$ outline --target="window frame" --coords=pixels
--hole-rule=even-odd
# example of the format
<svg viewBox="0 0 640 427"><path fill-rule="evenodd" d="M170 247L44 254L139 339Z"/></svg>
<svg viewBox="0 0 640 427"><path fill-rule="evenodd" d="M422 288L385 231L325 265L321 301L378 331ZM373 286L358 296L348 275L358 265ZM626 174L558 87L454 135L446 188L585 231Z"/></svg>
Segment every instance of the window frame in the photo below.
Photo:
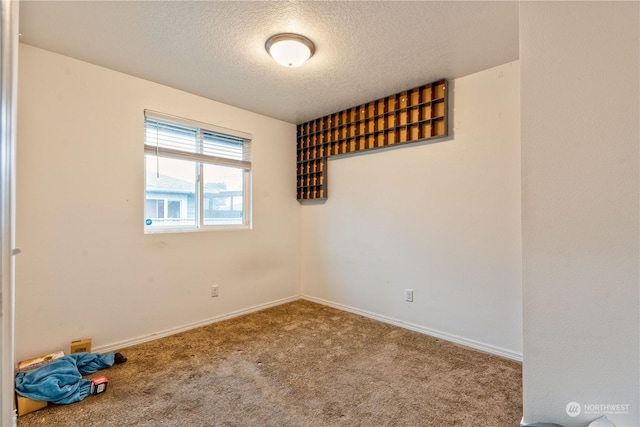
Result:
<svg viewBox="0 0 640 427"><path fill-rule="evenodd" d="M150 110L144 110L144 181L143 226L145 234L174 233L221 230L243 230L252 229L252 175L251 146L253 138L251 134L206 123L171 115ZM196 183L195 190L195 225L170 226L151 226L146 224L147 178L147 156L193 162ZM240 224L207 224L204 215L205 189L204 174L205 164L234 168L242 171L242 215ZM182 127L191 128L196 131L195 148L193 152L159 146L156 141L156 145L147 141L148 119ZM242 160L228 157L206 154L202 152L207 148L203 134L210 134L233 138L242 140ZM165 197L165 212L168 208L168 199ZM187 206L180 208L186 210ZM155 200L160 198L151 197Z"/></svg>

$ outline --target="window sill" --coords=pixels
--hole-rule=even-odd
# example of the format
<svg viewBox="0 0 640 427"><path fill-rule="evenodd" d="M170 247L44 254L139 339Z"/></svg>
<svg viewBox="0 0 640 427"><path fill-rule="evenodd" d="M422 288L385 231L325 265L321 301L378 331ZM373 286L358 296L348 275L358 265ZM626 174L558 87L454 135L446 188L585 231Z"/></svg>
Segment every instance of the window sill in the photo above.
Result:
<svg viewBox="0 0 640 427"><path fill-rule="evenodd" d="M251 230L253 226L249 225L219 225L215 226L205 226L197 228L196 227L190 228L158 228L152 229L144 228L144 234L168 234L191 233L195 232L230 231L234 231Z"/></svg>

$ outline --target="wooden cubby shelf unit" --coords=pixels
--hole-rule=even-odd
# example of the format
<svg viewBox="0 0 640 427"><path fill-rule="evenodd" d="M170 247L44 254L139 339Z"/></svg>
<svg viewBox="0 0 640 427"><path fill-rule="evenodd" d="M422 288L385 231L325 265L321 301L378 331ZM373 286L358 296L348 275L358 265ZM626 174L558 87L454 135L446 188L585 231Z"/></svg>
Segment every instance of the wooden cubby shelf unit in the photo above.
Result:
<svg viewBox="0 0 640 427"><path fill-rule="evenodd" d="M446 87L447 83L444 79L405 91L371 102L301 124L297 125L297 200L327 199L327 158L335 156L448 136Z"/></svg>

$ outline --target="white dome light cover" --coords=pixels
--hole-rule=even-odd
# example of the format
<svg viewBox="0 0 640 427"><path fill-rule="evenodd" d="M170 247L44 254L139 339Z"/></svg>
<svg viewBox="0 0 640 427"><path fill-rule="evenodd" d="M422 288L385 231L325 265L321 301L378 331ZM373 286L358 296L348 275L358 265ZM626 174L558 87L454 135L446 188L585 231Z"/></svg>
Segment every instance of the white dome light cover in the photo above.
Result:
<svg viewBox="0 0 640 427"><path fill-rule="evenodd" d="M273 57L275 61L284 66L289 67L297 67L305 62L315 53L315 47L311 41L305 37L294 33L277 34L269 38L265 44L265 48L269 54Z"/></svg>

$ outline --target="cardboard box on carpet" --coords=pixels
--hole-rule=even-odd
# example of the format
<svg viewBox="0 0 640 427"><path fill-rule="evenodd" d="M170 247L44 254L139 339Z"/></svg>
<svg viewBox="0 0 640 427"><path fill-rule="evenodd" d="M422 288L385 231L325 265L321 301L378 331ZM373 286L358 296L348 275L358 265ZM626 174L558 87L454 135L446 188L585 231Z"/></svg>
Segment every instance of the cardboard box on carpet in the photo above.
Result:
<svg viewBox="0 0 640 427"><path fill-rule="evenodd" d="M16 366L17 371L22 372L27 372L48 364L56 359L64 356L65 355L64 351L57 351L59 352L52 353L21 361ZM16 405L18 416L22 416L48 406L48 401L40 401L31 399L21 396L16 393Z"/></svg>
<svg viewBox="0 0 640 427"><path fill-rule="evenodd" d="M91 353L92 338L88 338L87 339L83 339L74 341L71 342L70 350L70 354L73 354L83 352Z"/></svg>
<svg viewBox="0 0 640 427"><path fill-rule="evenodd" d="M35 369L39 367L50 363L54 360L65 355L64 351L60 351L44 355L22 361L17 364L17 371L26 372Z"/></svg>
<svg viewBox="0 0 640 427"><path fill-rule="evenodd" d="M16 403L18 415L19 417L46 407L48 406L48 401L39 401L30 399L16 394L17 400L16 398Z"/></svg>

